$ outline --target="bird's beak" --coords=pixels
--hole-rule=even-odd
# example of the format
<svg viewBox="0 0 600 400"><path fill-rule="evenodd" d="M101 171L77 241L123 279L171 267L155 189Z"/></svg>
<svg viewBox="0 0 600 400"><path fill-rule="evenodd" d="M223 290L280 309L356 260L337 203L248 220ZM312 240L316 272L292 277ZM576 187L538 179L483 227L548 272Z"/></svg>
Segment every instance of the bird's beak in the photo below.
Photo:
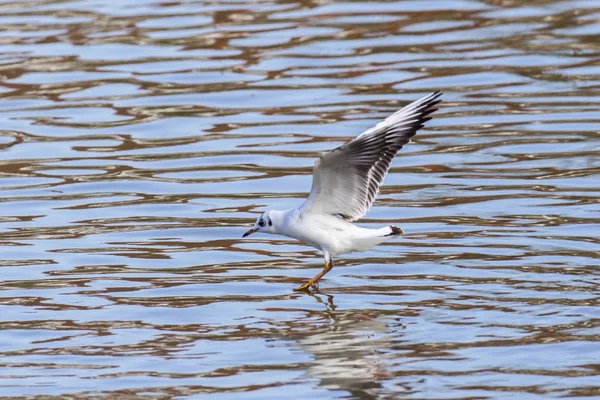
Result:
<svg viewBox="0 0 600 400"><path fill-rule="evenodd" d="M243 234L242 238L244 238L258 231L258 228L253 228L249 230Z"/></svg>

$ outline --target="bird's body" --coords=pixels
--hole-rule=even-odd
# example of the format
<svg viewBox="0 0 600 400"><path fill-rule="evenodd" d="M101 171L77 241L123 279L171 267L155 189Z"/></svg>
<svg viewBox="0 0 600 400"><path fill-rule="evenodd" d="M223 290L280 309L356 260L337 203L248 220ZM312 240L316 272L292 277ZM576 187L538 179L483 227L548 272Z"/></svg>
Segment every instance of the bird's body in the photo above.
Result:
<svg viewBox="0 0 600 400"><path fill-rule="evenodd" d="M362 228L336 216L325 214L316 214L304 213L300 207L283 211L270 211L269 216L273 219L273 223L280 227L279 234L296 239L323 252L330 257L335 257L346 253L367 251L374 246L402 233L400 229L394 232L390 227L375 229Z"/></svg>
<svg viewBox="0 0 600 400"><path fill-rule="evenodd" d="M269 210L258 218L253 228L244 234L244 237L256 232L278 234L296 239L323 252L325 259L325 270L296 290L305 290L315 286L321 277L327 273L333 266L332 258L342 254L358 251L365 251L385 241L403 234L402 230L394 225L376 229L363 228L350 223L361 218L371 207L393 159L396 154L424 124L429 119L428 115L435 111L434 106L439 102L440 92L435 92L408 105L349 142L320 157L315 163L313 170L313 183L309 197L300 207L282 211Z"/></svg>

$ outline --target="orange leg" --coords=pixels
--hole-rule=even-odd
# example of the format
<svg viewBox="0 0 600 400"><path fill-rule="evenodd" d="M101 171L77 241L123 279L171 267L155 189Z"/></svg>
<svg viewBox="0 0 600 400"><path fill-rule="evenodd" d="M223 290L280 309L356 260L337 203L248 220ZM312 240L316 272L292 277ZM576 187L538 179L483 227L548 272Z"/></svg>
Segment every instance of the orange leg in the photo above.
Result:
<svg viewBox="0 0 600 400"><path fill-rule="evenodd" d="M296 288L294 288L294 291L308 291L311 287L315 287L318 283L319 280L333 268L333 262L331 258L327 258L325 262L325 266L323 270L317 275L304 284Z"/></svg>

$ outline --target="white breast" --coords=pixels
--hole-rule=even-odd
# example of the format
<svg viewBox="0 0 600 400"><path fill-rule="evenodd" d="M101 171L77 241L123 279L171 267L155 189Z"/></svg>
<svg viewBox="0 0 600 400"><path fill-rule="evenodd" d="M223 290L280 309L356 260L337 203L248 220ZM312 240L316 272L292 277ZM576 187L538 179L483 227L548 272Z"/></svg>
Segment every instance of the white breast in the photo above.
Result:
<svg viewBox="0 0 600 400"><path fill-rule="evenodd" d="M357 230L363 230L350 223L334 216L314 214L303 214L298 210L294 210L288 214L284 235L301 241L308 245L323 251L333 256L353 251L354 237L356 237Z"/></svg>

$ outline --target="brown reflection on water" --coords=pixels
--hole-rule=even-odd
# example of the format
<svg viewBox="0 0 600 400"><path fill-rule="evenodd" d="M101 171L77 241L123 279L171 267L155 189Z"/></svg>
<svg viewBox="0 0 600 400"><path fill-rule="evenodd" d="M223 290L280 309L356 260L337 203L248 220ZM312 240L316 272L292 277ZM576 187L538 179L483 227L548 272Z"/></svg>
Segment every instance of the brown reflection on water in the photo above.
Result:
<svg viewBox="0 0 600 400"><path fill-rule="evenodd" d="M381 399L404 398L599 397L599 294L599 83L598 4L588 1L538 1L525 4L504 1L386 2L224 2L90 1L15 1L0 4L0 318L0 396L15 398L192 398L263 399L271 397ZM401 224L406 236L367 252L340 258L317 294L301 295L290 290L323 267L319 253L285 238L258 236L242 241L241 234L264 209L296 207L309 191L313 158L357 134L406 103L439 88L445 92L443 108L395 162L375 206L362 223L366 226Z"/></svg>

